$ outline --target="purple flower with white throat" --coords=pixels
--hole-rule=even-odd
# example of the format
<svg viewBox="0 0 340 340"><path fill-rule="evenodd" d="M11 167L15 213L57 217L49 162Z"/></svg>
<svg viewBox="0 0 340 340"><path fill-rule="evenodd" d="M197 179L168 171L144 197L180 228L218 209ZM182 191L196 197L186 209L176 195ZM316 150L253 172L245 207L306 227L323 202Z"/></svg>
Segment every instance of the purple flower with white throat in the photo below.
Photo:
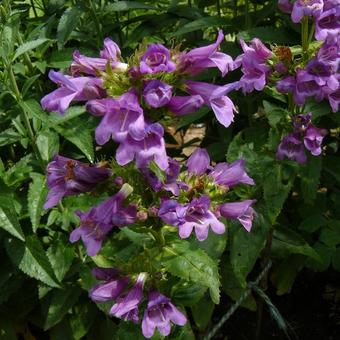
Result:
<svg viewBox="0 0 340 340"><path fill-rule="evenodd" d="M230 188L240 183L250 185L254 185L255 183L253 179L249 177L245 170L245 160L241 159L236 161L231 164L225 163L218 163L214 168L209 174L209 175L217 185L225 186Z"/></svg>
<svg viewBox="0 0 340 340"><path fill-rule="evenodd" d="M228 71L233 69L233 59L228 55L224 53L217 51L221 43L224 39L223 31L220 30L217 38L216 42L210 45L193 49L188 52L183 54L179 56L178 61L179 68L182 73L186 73L192 75L196 75L202 72L207 68L213 67L217 67L221 72L224 77L228 72Z"/></svg>
<svg viewBox="0 0 340 340"><path fill-rule="evenodd" d="M159 123L145 124L144 136L143 139L137 140L130 136L130 135L121 143L116 152L116 159L119 165L124 166L135 159L138 168L146 168L150 162L154 160L161 170L166 170L168 166L168 158L166 152L164 138L163 140L164 131L163 127Z"/></svg>
<svg viewBox="0 0 340 340"><path fill-rule="evenodd" d="M149 106L153 108L157 108L162 107L169 103L170 100L172 96L172 86L169 85L159 80L155 79L147 82L146 83L143 90L143 96L145 100L145 101Z"/></svg>
<svg viewBox="0 0 340 340"><path fill-rule="evenodd" d="M315 38L318 40L326 40L329 35L335 34L339 35L340 29L340 2L336 2L338 3L333 5L329 9L325 10L321 14L315 21Z"/></svg>
<svg viewBox="0 0 340 340"><path fill-rule="evenodd" d="M313 126L309 126L306 131L305 133L304 140L304 144L306 148L306 149L310 151L312 155L316 156L320 155L322 151L321 147L323 139L327 133L328 132L324 129L319 129Z"/></svg>
<svg viewBox="0 0 340 340"><path fill-rule="evenodd" d="M257 201L255 200L244 200L246 201L227 203L218 206L217 209L222 216L228 219L238 220L249 233L252 227L252 223L254 218L256 214L254 210L251 206Z"/></svg>
<svg viewBox="0 0 340 340"><path fill-rule="evenodd" d="M130 281L128 277L121 276L121 274L118 269L112 268L99 268L101 267L92 269L92 273L98 280L105 281L102 283L100 283L91 288L89 292L89 296L93 302L103 302L112 300L116 300L119 295L124 291Z"/></svg>
<svg viewBox="0 0 340 340"><path fill-rule="evenodd" d="M303 17L307 16L311 16L315 18L319 17L323 10L324 1L322 0L296 0L293 6L293 8L291 16L293 22L295 23L299 23L302 19Z"/></svg>
<svg viewBox="0 0 340 340"><path fill-rule="evenodd" d="M170 335L171 327L171 323L181 326L186 324L187 320L184 314L180 311L172 304L170 299L155 290L151 290L149 293L149 299L147 307L144 313L142 324L142 332L145 338L152 338L156 328L158 329L161 335L166 336Z"/></svg>
<svg viewBox="0 0 340 340"><path fill-rule="evenodd" d="M325 86L325 84L329 88L334 91L335 90L339 87L339 82L335 75L333 75L332 65L327 64L320 61L316 59L312 59L307 65L306 69L309 74L312 75L312 79L316 82L317 85L321 86Z"/></svg>
<svg viewBox="0 0 340 340"><path fill-rule="evenodd" d="M91 166L88 164L84 163L58 155L57 154L47 167L47 184L49 191L44 207L46 209L52 208L65 196L69 196L93 190L97 184L112 175L111 170L97 165Z"/></svg>
<svg viewBox="0 0 340 340"><path fill-rule="evenodd" d="M139 70L141 74L153 74L157 73L162 72L170 73L174 71L176 67L175 63L171 61L170 51L166 47L161 44L150 44L147 48L146 52L142 56L140 62Z"/></svg>
<svg viewBox="0 0 340 340"><path fill-rule="evenodd" d="M131 90L126 93L116 100L108 100L104 102L105 109L101 110L106 112L103 117L100 123L97 127L95 133L96 142L100 145L107 143L111 138L115 141L120 143L126 140L130 136L139 140L143 139L145 132L145 125L143 111L139 103L138 98L134 90ZM95 104L98 108L98 101L93 101L88 104L90 111Z"/></svg>
<svg viewBox="0 0 340 340"><path fill-rule="evenodd" d="M304 164L305 163L307 159L304 148L304 144L303 143L300 139L298 134L289 134L284 137L280 143L277 152L276 156L278 160L283 160L285 156L286 157L290 159L295 161L300 164Z"/></svg>
<svg viewBox="0 0 340 340"><path fill-rule="evenodd" d="M194 95L190 96L173 96L167 106L170 111L177 116L182 116L196 111L201 108L204 103L204 102L203 98L199 95Z"/></svg>
<svg viewBox="0 0 340 340"><path fill-rule="evenodd" d="M198 148L191 154L187 161L188 173L191 174L197 175L199 176L205 174L210 164L210 158L208 153L206 149Z"/></svg>
<svg viewBox="0 0 340 340"><path fill-rule="evenodd" d="M145 282L147 278L147 273L140 273L137 278L135 285L126 293L118 297L117 301L112 307L110 311L110 315L126 320L132 321L138 324L139 318L138 311L138 307L143 297L143 290Z"/></svg>
<svg viewBox="0 0 340 340"><path fill-rule="evenodd" d="M217 219L214 213L210 209L210 200L208 196L204 195L199 198L194 198L190 203L183 205L174 200L167 200L162 203L159 210L159 217L166 223L179 228L179 236L184 239L189 237L194 228L196 236L199 241L203 241L208 237L209 227L210 226L213 232L217 234L223 234L225 231L225 225Z"/></svg>
<svg viewBox="0 0 340 340"><path fill-rule="evenodd" d="M234 112L237 112L235 107L233 103L230 99L226 94L230 92L238 87L238 82L221 86L211 84L202 82L190 81L185 82L187 92L192 95L197 95L201 96L205 104L211 106L216 118L223 126L227 127L233 122L234 118Z"/></svg>
<svg viewBox="0 0 340 340"><path fill-rule="evenodd" d="M70 233L70 242L74 243L81 238L86 248L88 256L95 256L99 251L107 235L114 226L121 227L134 223L137 211L136 206L131 204L125 207L123 204L124 199L132 192L132 188L128 184L124 184L118 193L112 197L107 199L97 206L92 208L88 212L84 213L79 211L75 212L80 219L80 226Z"/></svg>
<svg viewBox="0 0 340 340"><path fill-rule="evenodd" d="M49 73L49 77L52 81L60 86L59 88L43 97L41 100L41 104L44 110L52 111L56 111L62 115L63 115L73 100L74 101L86 101L92 99L104 98L106 94L102 87L102 80L98 78L88 77L81 77L73 78L51 70Z"/></svg>

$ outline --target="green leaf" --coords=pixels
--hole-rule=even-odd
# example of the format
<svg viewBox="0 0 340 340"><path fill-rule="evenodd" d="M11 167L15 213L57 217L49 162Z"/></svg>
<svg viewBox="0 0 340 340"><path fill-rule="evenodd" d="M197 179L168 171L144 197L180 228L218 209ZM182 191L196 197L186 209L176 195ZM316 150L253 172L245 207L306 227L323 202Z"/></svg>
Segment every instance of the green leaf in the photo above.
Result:
<svg viewBox="0 0 340 340"><path fill-rule="evenodd" d="M27 197L28 203L28 210L30 217L32 225L33 232L36 232L40 224L40 220L42 213L43 209L43 205L46 199L47 193L47 188L45 182L45 176L38 173L32 173L31 176L33 181L30 183Z"/></svg>
<svg viewBox="0 0 340 340"><path fill-rule="evenodd" d="M300 230L305 231L309 233L312 233L318 230L322 227L326 225L327 225L328 221L326 218L319 213L315 214L313 214L309 216L301 222L298 228Z"/></svg>
<svg viewBox="0 0 340 340"><path fill-rule="evenodd" d="M338 157L329 155L328 156L324 158L324 170L328 173L332 175L336 181L340 183L340 163L338 159Z"/></svg>
<svg viewBox="0 0 340 340"><path fill-rule="evenodd" d="M16 215L14 206L13 201L6 196L0 196L0 227L8 232L20 240L22 241L26 240L22 230Z"/></svg>
<svg viewBox="0 0 340 340"><path fill-rule="evenodd" d="M29 99L29 100L20 103L21 108L31 116L36 118L49 125L52 122L50 122L48 114L43 111L40 105L37 101L33 99Z"/></svg>
<svg viewBox="0 0 340 340"><path fill-rule="evenodd" d="M204 296L201 300L192 307L191 308L194 321L199 330L204 331L207 327L208 326L215 308L215 305L209 300L205 297Z"/></svg>
<svg viewBox="0 0 340 340"><path fill-rule="evenodd" d="M301 167L301 186L302 196L306 203L311 202L316 198L317 194L317 190L319 186L320 179L322 167L322 157L311 156L308 161L308 165L305 167Z"/></svg>
<svg viewBox="0 0 340 340"><path fill-rule="evenodd" d="M204 295L208 288L199 284L195 284L188 282L184 280L181 280L181 281L173 286L172 285L171 294L172 298L176 303L181 304L187 306L192 306L196 304Z"/></svg>
<svg viewBox="0 0 340 340"><path fill-rule="evenodd" d="M311 269L315 271L320 272L327 270L331 264L332 258L336 250L334 247L330 247L320 242L315 242L317 243L313 246L313 250L318 254L318 258L316 259L312 258L308 258L306 261L306 266Z"/></svg>
<svg viewBox="0 0 340 340"><path fill-rule="evenodd" d="M50 301L48 306L46 319L44 325L44 331L52 327L57 324L77 301L80 295L81 291L78 287L67 287L61 290L53 290Z"/></svg>
<svg viewBox="0 0 340 340"><path fill-rule="evenodd" d="M114 11L115 12L125 11L133 9L156 9L158 8L152 5L140 2L132 1L117 1L119 2L108 4L106 7L106 12Z"/></svg>
<svg viewBox="0 0 340 340"><path fill-rule="evenodd" d="M280 28L270 26L268 27L256 27L243 31L239 32L237 36L238 39L243 39L249 41L255 38L259 38L262 42L267 43L272 43L281 44L292 43L292 36L289 31L283 27L278 27Z"/></svg>
<svg viewBox="0 0 340 340"><path fill-rule="evenodd" d="M59 152L59 136L53 131L49 130L45 130L41 132L40 132L37 137L36 142L38 148L41 156L43 160L47 162L51 160L51 158Z"/></svg>
<svg viewBox="0 0 340 340"><path fill-rule="evenodd" d="M161 261L164 266L171 274L191 282L198 283L208 288L210 292L210 295L214 303L218 304L220 299L219 294L219 285L220 287L218 268L215 262L202 250L192 245L188 241L176 241L164 247L161 256Z"/></svg>
<svg viewBox="0 0 340 340"><path fill-rule="evenodd" d="M90 162L94 162L94 154L93 143L92 128L89 126L88 121L79 118L75 118L70 121L68 121L62 126L54 126L55 130L72 143L80 149L88 159Z"/></svg>
<svg viewBox="0 0 340 340"><path fill-rule="evenodd" d="M340 273L340 248L337 248L335 252L333 253L332 260L332 264L335 270L339 271Z"/></svg>
<svg viewBox="0 0 340 340"><path fill-rule="evenodd" d="M48 41L50 41L50 39L43 38L35 40L26 42L20 46L18 48L16 51L12 60L13 61L17 58L23 54L28 52L38 47Z"/></svg>
<svg viewBox="0 0 340 340"><path fill-rule="evenodd" d="M198 111L191 114L186 115L180 118L178 125L176 127L177 130L189 125L194 122L202 118L208 114L212 110L208 107L204 106L199 110Z"/></svg>
<svg viewBox="0 0 340 340"><path fill-rule="evenodd" d="M77 25L82 13L82 11L77 7L70 7L65 10L65 11L61 17L57 27L57 35L58 45L60 49L67 41L69 37Z"/></svg>
<svg viewBox="0 0 340 340"><path fill-rule="evenodd" d="M208 27L221 26L226 26L226 19L221 17L203 17L205 18L200 18L196 20L190 22L180 27L177 31L172 34L176 36L195 31L199 30L203 30Z"/></svg>
<svg viewBox="0 0 340 340"><path fill-rule="evenodd" d="M51 264L53 270L57 279L61 282L66 274L70 268L73 261L75 255L73 247L67 244L68 240L61 238L61 235L58 235L58 239L55 239L47 251L47 256Z"/></svg>
<svg viewBox="0 0 340 340"><path fill-rule="evenodd" d="M6 244L6 248L8 255L14 264L27 275L41 281L46 284L50 286L59 288L60 286L51 267L51 265L41 244L38 238L33 235L29 236L26 236L26 242L24 243L15 239L9 239Z"/></svg>
<svg viewBox="0 0 340 340"><path fill-rule="evenodd" d="M319 240L323 242L326 246L332 247L336 246L340 244L340 221L338 220L331 220L330 222L329 220L327 227L322 228Z"/></svg>
<svg viewBox="0 0 340 340"><path fill-rule="evenodd" d="M270 126L274 127L278 126L276 125L287 116L287 111L282 108L267 101L263 101L264 111L265 109L266 116L270 125Z"/></svg>
<svg viewBox="0 0 340 340"><path fill-rule="evenodd" d="M160 181L164 183L166 180L166 176L165 172L161 170L155 161L151 161L149 164L149 168L156 176Z"/></svg>
<svg viewBox="0 0 340 340"><path fill-rule="evenodd" d="M303 237L291 229L287 227L281 226L277 226L274 231L272 246L273 252L277 257L283 258L290 254L299 254L307 256L312 258L318 261L321 259L320 258L316 251L303 239Z"/></svg>
<svg viewBox="0 0 340 340"><path fill-rule="evenodd" d="M11 128L5 130L0 133L0 146L4 146L7 145L12 144L18 141L22 138L20 134L13 129Z"/></svg>

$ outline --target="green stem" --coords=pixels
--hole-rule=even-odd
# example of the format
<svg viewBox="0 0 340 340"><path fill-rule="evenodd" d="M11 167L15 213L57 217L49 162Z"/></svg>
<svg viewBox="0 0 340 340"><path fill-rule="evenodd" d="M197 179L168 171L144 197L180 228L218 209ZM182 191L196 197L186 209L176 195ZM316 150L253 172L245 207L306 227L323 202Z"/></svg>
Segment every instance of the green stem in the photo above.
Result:
<svg viewBox="0 0 340 340"><path fill-rule="evenodd" d="M98 41L97 41L100 46L103 40L103 34L101 28L101 26L97 17L94 5L93 4L92 0L89 0L90 9L91 15L92 17L97 30L98 36Z"/></svg>
<svg viewBox="0 0 340 340"><path fill-rule="evenodd" d="M304 53L308 50L309 44L309 40L308 42L309 36L308 38L309 33L308 26L309 22L308 21L308 17L304 17L302 20L302 25L301 32L302 38L301 36L302 44L302 48Z"/></svg>
<svg viewBox="0 0 340 340"><path fill-rule="evenodd" d="M220 0L216 0L216 4L217 8L218 16L221 17L221 11Z"/></svg>
<svg viewBox="0 0 340 340"><path fill-rule="evenodd" d="M311 42L313 38L315 30L315 24L314 22L309 33L308 42L308 47Z"/></svg>
<svg viewBox="0 0 340 340"><path fill-rule="evenodd" d="M8 71L10 83L15 96L18 103L21 109L21 113L22 119L27 130L28 135L35 155L41 166L44 171L45 168L44 163L42 159L38 148L35 141L35 137L28 117L26 111L22 108L23 100L15 78L12 67L8 65Z"/></svg>
<svg viewBox="0 0 340 340"><path fill-rule="evenodd" d="M37 18L38 17L37 12L35 7L34 2L33 0L30 0L31 6L35 17Z"/></svg>
<svg viewBox="0 0 340 340"><path fill-rule="evenodd" d="M159 248L163 248L165 245L165 241L164 236L161 230L161 229L157 231L152 229L150 229L151 234L153 235L157 243Z"/></svg>

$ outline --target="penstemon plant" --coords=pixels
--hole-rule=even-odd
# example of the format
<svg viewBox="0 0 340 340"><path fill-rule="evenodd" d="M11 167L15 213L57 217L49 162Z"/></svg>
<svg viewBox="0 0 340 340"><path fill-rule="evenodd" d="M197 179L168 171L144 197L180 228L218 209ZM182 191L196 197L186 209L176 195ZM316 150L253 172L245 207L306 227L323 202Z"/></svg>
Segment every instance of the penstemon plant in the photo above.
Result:
<svg viewBox="0 0 340 340"><path fill-rule="evenodd" d="M202 249L185 240L194 232L198 241L205 241L209 236L209 229L216 234L224 234L226 220L238 220L249 233L255 213L252 207L256 200L239 200L233 188L239 185L255 185L254 181L246 173L244 160L240 159L230 164L224 162L212 165L207 150L198 147L185 163L167 156L163 125L169 125L176 117L191 114L204 105L211 106L219 122L227 128L234 119L235 106L226 94L239 86L238 82L221 86L188 80L208 68L217 67L224 76L234 65L233 58L217 50L224 36L221 30L214 44L182 52L177 49L168 49L160 44L142 45L125 64L122 60L120 50L116 43L108 38L104 39L104 47L98 58L86 57L75 51L70 69L71 76L51 71L48 77L60 87L40 100L44 109L64 113L72 101L86 101L87 111L102 118L94 133L97 144L103 145L111 139L119 145L114 160L104 159L99 164L86 164L57 154L47 168L47 183L49 191L44 208L53 208L65 196L89 193L98 197L99 203L84 212L75 212L80 220L80 226L72 231L69 238L72 243L82 239L88 256L97 257L104 251L106 256L112 263L112 268L95 267L92 274L101 282L90 289L89 296L95 303L112 302L108 314L124 320L142 324L142 332L145 337L153 337L156 327L163 336L170 335L171 323L182 326L188 321L186 315L171 302L171 290L177 276L183 277L183 271L188 271L186 281L189 286L203 279L189 268L178 268L176 264L177 258L190 255L189 261L195 261L196 256L203 258L204 262L199 264L204 274L213 276L207 281L213 303L219 303L219 288L217 266ZM130 236L143 238L143 248L125 259L124 263L116 262L114 248L120 233ZM111 237L112 243L106 244Z"/></svg>

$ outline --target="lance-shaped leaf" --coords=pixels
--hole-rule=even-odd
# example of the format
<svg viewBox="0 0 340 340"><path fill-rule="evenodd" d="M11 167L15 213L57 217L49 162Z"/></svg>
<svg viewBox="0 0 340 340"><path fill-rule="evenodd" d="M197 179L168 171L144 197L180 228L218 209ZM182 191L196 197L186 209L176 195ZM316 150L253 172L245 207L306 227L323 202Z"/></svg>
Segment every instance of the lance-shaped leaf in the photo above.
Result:
<svg viewBox="0 0 340 340"><path fill-rule="evenodd" d="M50 40L51 39L42 38L41 39L37 39L35 40L26 42L20 46L19 46L14 55L13 60L13 61L21 55L30 51L38 47L46 42Z"/></svg>

